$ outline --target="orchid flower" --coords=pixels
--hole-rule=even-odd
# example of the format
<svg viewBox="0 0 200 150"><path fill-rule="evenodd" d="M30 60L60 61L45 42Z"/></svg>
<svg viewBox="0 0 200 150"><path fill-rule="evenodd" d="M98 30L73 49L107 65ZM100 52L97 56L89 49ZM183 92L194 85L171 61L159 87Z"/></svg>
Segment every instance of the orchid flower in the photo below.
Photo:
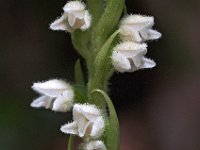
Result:
<svg viewBox="0 0 200 150"><path fill-rule="evenodd" d="M122 19L122 20L120 24L120 35L122 40L124 41L128 41L139 42L137 43L143 42L149 40L153 40L158 39L161 37L161 33L160 33L157 31L152 29L152 28L154 24L154 17L151 17L139 15L130 15Z"/></svg>
<svg viewBox="0 0 200 150"><path fill-rule="evenodd" d="M61 131L68 134L73 134L77 135L81 137L89 137L96 138L100 137L103 133L105 126L104 119L103 119L101 111L94 105L84 104L75 104L73 108L73 120L75 120L71 123L66 124L61 127Z"/></svg>
<svg viewBox="0 0 200 150"><path fill-rule="evenodd" d="M63 9L64 11L63 15L52 23L50 26L51 29L54 30L61 30L69 32L75 31L73 30L78 29L80 28L81 30L85 30L89 28L91 23L91 18L88 11L85 8L85 4L79 1L70 1L65 5Z"/></svg>
<svg viewBox="0 0 200 150"><path fill-rule="evenodd" d="M67 83L62 80L53 79L45 82L41 82L35 83L33 84L32 89L42 95L31 103L31 106L35 108L39 108L43 107L47 109L52 109L53 111L62 112L66 112L70 110L73 104L74 100L74 93L71 86Z"/></svg>
<svg viewBox="0 0 200 150"><path fill-rule="evenodd" d="M156 65L154 61L146 58L144 56L147 52L147 45L143 43L144 44L139 44L132 42L122 42L124 43L119 44L115 47L111 58L112 58L112 63L115 69L120 72L133 72L140 69L147 68L151 68L155 66Z"/></svg>

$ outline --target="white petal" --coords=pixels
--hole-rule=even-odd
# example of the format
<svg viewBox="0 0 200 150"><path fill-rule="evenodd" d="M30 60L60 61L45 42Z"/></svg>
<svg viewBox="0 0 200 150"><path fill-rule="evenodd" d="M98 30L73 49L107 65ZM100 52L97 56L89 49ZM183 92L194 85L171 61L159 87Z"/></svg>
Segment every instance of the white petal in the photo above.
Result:
<svg viewBox="0 0 200 150"><path fill-rule="evenodd" d="M133 35L132 31L133 31L129 26L123 25L124 26L121 25L119 29L120 31L120 37L122 41L132 41L133 39L132 33Z"/></svg>
<svg viewBox="0 0 200 150"><path fill-rule="evenodd" d="M63 15L52 23L51 22L50 28L53 30L58 30L71 32L74 30L69 26L67 14L64 13Z"/></svg>
<svg viewBox="0 0 200 150"><path fill-rule="evenodd" d="M93 122L100 116L101 116L101 112L100 111L97 107L93 105L88 105L90 106L84 107L82 108L82 112L85 117L90 121Z"/></svg>
<svg viewBox="0 0 200 150"><path fill-rule="evenodd" d="M52 97L56 97L60 96L63 92L67 90L71 90L71 86L62 80L53 79L55 80L50 80L45 82L41 82L35 83L33 84L32 89L35 90L35 91L48 96Z"/></svg>
<svg viewBox="0 0 200 150"><path fill-rule="evenodd" d="M38 108L39 108L43 107L47 109L51 107L51 102L52 104L53 99L47 96L42 96L38 98L31 103L31 107Z"/></svg>
<svg viewBox="0 0 200 150"><path fill-rule="evenodd" d="M71 27L73 27L76 21L76 15L75 17L73 13L68 13L68 22Z"/></svg>
<svg viewBox="0 0 200 150"><path fill-rule="evenodd" d="M68 20L69 24L73 29L77 29L80 28L81 30L85 30L89 28L91 23L91 18L88 11L84 10L85 11L77 12L68 13Z"/></svg>
<svg viewBox="0 0 200 150"><path fill-rule="evenodd" d="M113 51L111 59L112 59L112 62L113 66L116 70L120 72L124 72L132 68L131 67L129 60L125 57L117 52L118 51Z"/></svg>
<svg viewBox="0 0 200 150"><path fill-rule="evenodd" d="M96 120L97 117L101 116L101 112L100 111L95 105L83 104L75 104L73 108L73 114L74 120L78 121L81 117L85 117L86 118L90 121L92 121Z"/></svg>
<svg viewBox="0 0 200 150"><path fill-rule="evenodd" d="M75 122L71 122L73 123L64 124L66 125L61 126L60 130L64 133L69 134L73 134L78 135L78 124Z"/></svg>
<svg viewBox="0 0 200 150"><path fill-rule="evenodd" d="M144 55L143 53L139 53L134 57L132 57L132 60L135 66L135 67L139 67L143 64L143 60L142 59Z"/></svg>
<svg viewBox="0 0 200 150"><path fill-rule="evenodd" d="M142 39L139 33L140 32L133 32L132 36L132 40L135 42L139 42L137 43L142 42Z"/></svg>
<svg viewBox="0 0 200 150"><path fill-rule="evenodd" d="M84 23L82 27L80 29L84 31L84 30L88 29L91 25L91 17L88 11L85 11L84 19Z"/></svg>
<svg viewBox="0 0 200 150"><path fill-rule="evenodd" d="M69 13L68 16L68 20L70 25L73 29L77 29L82 27L84 24L84 12L79 12L75 13Z"/></svg>
<svg viewBox="0 0 200 150"><path fill-rule="evenodd" d="M136 71L140 69L143 69L152 68L156 66L156 64L153 60L145 58L144 56L142 59L142 64L138 67L137 68L133 62L131 65L131 69L127 72L132 72Z"/></svg>
<svg viewBox="0 0 200 150"><path fill-rule="evenodd" d="M152 68L156 66L156 64L153 60L149 59L148 59L144 57L143 59L144 63L140 68Z"/></svg>
<svg viewBox="0 0 200 150"><path fill-rule="evenodd" d="M140 65L142 64L144 55L147 53L147 49L145 48L143 49L138 49L135 53L135 55L131 57L131 59L136 67L142 66Z"/></svg>
<svg viewBox="0 0 200 150"><path fill-rule="evenodd" d="M141 38L139 31L144 28L142 28L139 30L134 28L134 26L129 26L127 25L125 26L126 25L120 27L120 37L122 40L123 41L128 41L141 42L142 40L142 36Z"/></svg>
<svg viewBox="0 0 200 150"><path fill-rule="evenodd" d="M69 91L66 91L54 101L52 110L59 112L65 112L70 111L73 105L74 99L74 94L72 90L67 90Z"/></svg>
<svg viewBox="0 0 200 150"><path fill-rule="evenodd" d="M71 12L77 11L81 11L85 9L85 7L84 3L83 3L79 1L71 1L67 3L63 8L64 11L68 13Z"/></svg>
<svg viewBox="0 0 200 150"><path fill-rule="evenodd" d="M161 37L161 33L155 30L150 29L146 28L148 29L144 29L140 31L140 33L144 41L151 40L159 39Z"/></svg>
<svg viewBox="0 0 200 150"><path fill-rule="evenodd" d="M146 51L147 45L148 44L142 43L144 44L139 44L134 42L126 41L127 42L123 42L117 45L114 49L114 50L122 52L127 51L136 51L134 52L141 51Z"/></svg>
<svg viewBox="0 0 200 150"><path fill-rule="evenodd" d="M153 26L154 24L154 19L155 18L146 16L138 15L130 15L122 19L121 24L122 26L125 25L132 27L134 30L140 30L144 28L149 26Z"/></svg>
<svg viewBox="0 0 200 150"><path fill-rule="evenodd" d="M85 144L84 149L85 150L106 150L106 147L102 141L98 140L94 141L90 141L90 142Z"/></svg>
<svg viewBox="0 0 200 150"><path fill-rule="evenodd" d="M90 135L92 126L92 122L89 121L85 118L83 117L81 118L77 121L78 125L78 134L80 137L89 136Z"/></svg>
<svg viewBox="0 0 200 150"><path fill-rule="evenodd" d="M149 29L148 34L149 35L148 39L151 40L159 39L161 37L161 33L155 30Z"/></svg>
<svg viewBox="0 0 200 150"><path fill-rule="evenodd" d="M90 135L95 138L96 138L100 137L103 133L104 132L105 124L103 117L98 117L100 118L97 118L92 127L91 134Z"/></svg>

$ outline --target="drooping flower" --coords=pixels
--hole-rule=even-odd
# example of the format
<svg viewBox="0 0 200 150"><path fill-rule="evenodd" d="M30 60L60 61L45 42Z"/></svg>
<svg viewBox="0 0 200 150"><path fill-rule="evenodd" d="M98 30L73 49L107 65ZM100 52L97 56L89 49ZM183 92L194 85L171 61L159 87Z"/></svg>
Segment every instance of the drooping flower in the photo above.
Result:
<svg viewBox="0 0 200 150"><path fill-rule="evenodd" d="M71 123L66 124L61 127L61 131L68 134L75 134L81 137L89 137L96 138L100 137L103 133L105 127L105 123L101 112L95 105L83 104L75 104L73 108L73 120L75 120Z"/></svg>
<svg viewBox="0 0 200 150"><path fill-rule="evenodd" d="M145 16L139 15L129 15L122 20L119 29L120 27L120 35L122 40L125 41L131 41L139 43L139 42L143 42L149 40L153 40L158 39L161 37L161 33L160 33L157 31L152 29L152 28L154 24L154 17Z"/></svg>
<svg viewBox="0 0 200 150"><path fill-rule="evenodd" d="M53 111L62 112L66 112L70 110L73 105L74 99L74 93L72 87L67 83L62 80L53 79L45 82L41 82L35 83L33 84L32 89L42 95L31 103L31 106L35 108L39 108L43 107L47 109L52 109Z"/></svg>
<svg viewBox="0 0 200 150"><path fill-rule="evenodd" d="M89 13L87 9L86 11L85 4L79 1L70 1L65 5L63 9L64 11L63 15L52 23L50 26L51 29L54 30L60 30L70 32L75 31L73 30L78 29L85 30L89 28L91 24L91 18Z"/></svg>
<svg viewBox="0 0 200 150"><path fill-rule="evenodd" d="M84 146L84 150L106 150L106 146L105 145L102 141L98 140L94 140L96 141L91 141L85 144Z"/></svg>
<svg viewBox="0 0 200 150"><path fill-rule="evenodd" d="M111 57L112 61L112 63L115 69L120 72L133 72L140 69L147 68L151 68L155 66L156 64L154 61L146 58L144 56L147 52L147 45L145 44L140 44L132 42L124 42L120 44L119 44L115 47Z"/></svg>

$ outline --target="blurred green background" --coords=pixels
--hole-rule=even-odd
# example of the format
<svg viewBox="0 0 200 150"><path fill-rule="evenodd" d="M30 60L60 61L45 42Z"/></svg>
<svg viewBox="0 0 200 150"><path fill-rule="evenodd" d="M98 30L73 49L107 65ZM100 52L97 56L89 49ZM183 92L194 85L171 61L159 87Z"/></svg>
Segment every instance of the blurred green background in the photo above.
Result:
<svg viewBox="0 0 200 150"><path fill-rule="evenodd" d="M154 27L164 35L158 42L153 42L149 43L148 56L157 62L157 67L151 70L138 71L134 73L115 74L110 81L110 94L116 106L120 118L121 130L121 150L200 150L200 144L200 50L200 0L126 0L129 13L145 14L154 16L156 24ZM0 0L0 9L0 74L0 150L65 150L66 146L67 136L62 134L59 130L60 126L69 120L71 114L56 113L42 109L36 110L29 107L32 100L38 95L31 90L31 86L33 82L46 80L56 78L66 79L73 84L73 65L79 56L72 47L69 34L62 32L52 32L49 28L49 24L61 14L63 5L67 2L64 0Z"/></svg>

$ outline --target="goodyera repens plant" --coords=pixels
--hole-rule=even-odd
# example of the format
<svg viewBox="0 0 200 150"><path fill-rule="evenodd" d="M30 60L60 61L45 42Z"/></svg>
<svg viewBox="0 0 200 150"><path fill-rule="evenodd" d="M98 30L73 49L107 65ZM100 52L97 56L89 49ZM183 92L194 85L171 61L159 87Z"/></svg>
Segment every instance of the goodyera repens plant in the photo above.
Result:
<svg viewBox="0 0 200 150"><path fill-rule="evenodd" d="M39 93L41 96L32 102L31 106L35 108L39 108L43 107L58 112L68 112L72 110L73 120L61 126L60 130L65 134L70 134L67 150L72 150L74 147L74 143L76 136L82 138L82 143L78 147L85 150L119 150L119 125L117 116L111 100L107 94L108 81L114 72L132 72L146 68L152 68L156 66L156 62L144 56L147 52L147 41L159 39L161 35L159 32L153 29L154 23L154 17L134 14L128 15L124 9L126 8L124 0L86 0L86 3L77 0L75 1L70 1L64 6L62 15L49 26L53 30L58 30L67 32L71 34L73 46L85 61L87 68L87 82L84 80L86 77L82 72L80 60L77 60L75 67L75 81L72 85L63 80L57 79L50 80L43 82L38 82L33 84L32 89Z"/></svg>

